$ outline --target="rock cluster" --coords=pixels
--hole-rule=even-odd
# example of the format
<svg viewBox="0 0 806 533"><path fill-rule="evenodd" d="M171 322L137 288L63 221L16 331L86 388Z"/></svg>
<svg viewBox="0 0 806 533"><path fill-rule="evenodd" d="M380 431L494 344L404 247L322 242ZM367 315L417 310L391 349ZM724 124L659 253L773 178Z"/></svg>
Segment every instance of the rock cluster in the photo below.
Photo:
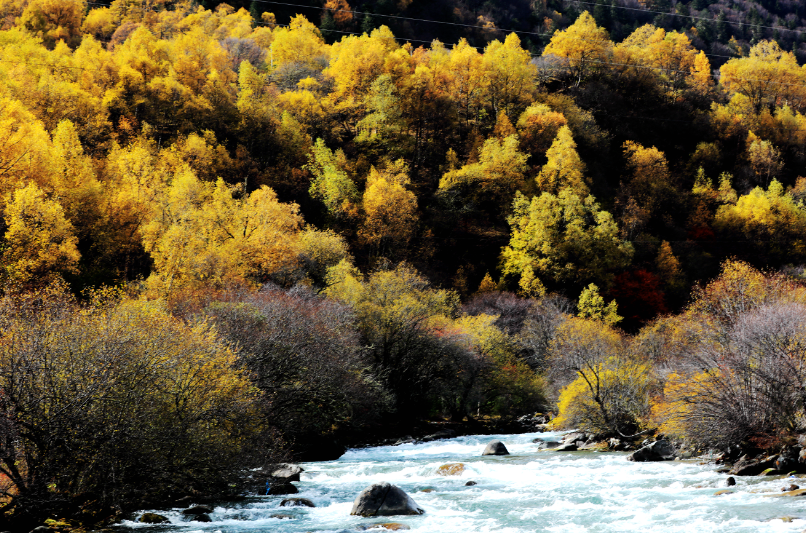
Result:
<svg viewBox="0 0 806 533"><path fill-rule="evenodd" d="M568 452L582 450L604 450L608 449L608 443L599 438L595 435L590 433L577 432L573 432L565 435L560 443L551 443L547 442L541 447L552 448L556 451L561 452Z"/></svg>

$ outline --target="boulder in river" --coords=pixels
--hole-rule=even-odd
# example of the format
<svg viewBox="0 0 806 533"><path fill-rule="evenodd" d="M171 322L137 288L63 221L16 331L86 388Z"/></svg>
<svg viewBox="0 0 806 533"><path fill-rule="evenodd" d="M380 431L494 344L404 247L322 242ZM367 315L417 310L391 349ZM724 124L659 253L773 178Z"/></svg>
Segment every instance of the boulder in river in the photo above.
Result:
<svg viewBox="0 0 806 533"><path fill-rule="evenodd" d="M315 504L311 500L304 498L291 498L282 500L280 506L283 507L303 506L308 507L315 507Z"/></svg>
<svg viewBox="0 0 806 533"><path fill-rule="evenodd" d="M279 483L289 483L293 481L300 481L300 474L305 470L298 465L290 464L279 464L275 469L271 471L270 476Z"/></svg>
<svg viewBox="0 0 806 533"><path fill-rule="evenodd" d="M736 481L734 477L731 476L726 479L725 484L727 486L734 486L736 485Z"/></svg>
<svg viewBox="0 0 806 533"><path fill-rule="evenodd" d="M373 484L360 493L355 499L351 514L367 517L378 516L411 515L420 515L425 512L411 497L398 487L385 482Z"/></svg>
<svg viewBox="0 0 806 533"><path fill-rule="evenodd" d="M481 456L498 455L510 455L504 443L499 440L494 440L488 443Z"/></svg>
<svg viewBox="0 0 806 533"><path fill-rule="evenodd" d="M641 462L672 460L675 458L675 450L672 444L666 440L660 440L651 442L628 456L627 459L631 461Z"/></svg>
<svg viewBox="0 0 806 533"><path fill-rule="evenodd" d="M198 514L200 515L195 515L192 520L197 522L208 523L212 522L212 519L206 514Z"/></svg>
<svg viewBox="0 0 806 533"><path fill-rule="evenodd" d="M209 514L213 512L213 509L207 506L202 505L198 505L184 510L183 509L182 514L188 516L192 516L204 514Z"/></svg>
<svg viewBox="0 0 806 533"><path fill-rule="evenodd" d="M437 471L437 474L444 476L457 476L462 474L465 469L465 465L462 463L450 463L440 466Z"/></svg>
<svg viewBox="0 0 806 533"><path fill-rule="evenodd" d="M477 482L471 480L465 483L465 486L473 486L477 485Z"/></svg>
<svg viewBox="0 0 806 533"><path fill-rule="evenodd" d="M140 517L139 522L147 524L157 524L170 523L170 520L165 516L154 513L145 513Z"/></svg>
<svg viewBox="0 0 806 533"><path fill-rule="evenodd" d="M555 451L560 452L576 451L579 449L576 442L565 442L554 448Z"/></svg>

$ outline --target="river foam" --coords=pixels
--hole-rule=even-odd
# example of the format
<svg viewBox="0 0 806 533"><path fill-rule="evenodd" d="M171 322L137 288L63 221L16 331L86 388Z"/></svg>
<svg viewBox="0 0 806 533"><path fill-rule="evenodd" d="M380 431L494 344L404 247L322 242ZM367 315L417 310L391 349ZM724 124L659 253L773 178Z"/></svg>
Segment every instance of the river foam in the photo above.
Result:
<svg viewBox="0 0 806 533"><path fill-rule="evenodd" d="M215 507L210 523L186 521L180 510L156 511L170 519L171 525L149 526L126 520L120 528L141 531L174 531L183 533L332 532L346 533L363 526L392 521L406 524L414 533L519 533L544 532L607 533L624 532L713 533L800 532L806 528L806 499L774 497L785 484L802 481L760 477L738 478L732 494L713 495L724 486L725 475L717 474L713 466L692 462L628 463L625 453L572 452L539 451L532 439L559 440L558 433L463 437L427 443L350 450L337 461L304 464L297 496L313 500L316 508L280 508L283 496L257 496L240 503ZM378 481L387 481L405 489L426 512L423 516L376 519L349 516L353 500L361 490ZM500 457L480 457L485 444L496 437L504 442L512 455ZM437 471L441 464L463 462L466 469L458 476L440 476ZM287 515L291 518L278 518L271 515ZM470 479L478 484L465 486Z"/></svg>

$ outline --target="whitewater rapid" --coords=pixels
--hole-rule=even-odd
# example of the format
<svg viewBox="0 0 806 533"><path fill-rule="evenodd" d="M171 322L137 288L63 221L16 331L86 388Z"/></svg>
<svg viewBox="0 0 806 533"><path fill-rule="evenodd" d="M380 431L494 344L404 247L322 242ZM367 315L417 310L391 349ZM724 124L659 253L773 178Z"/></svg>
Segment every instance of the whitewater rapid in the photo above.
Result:
<svg viewBox="0 0 806 533"><path fill-rule="evenodd" d="M184 533L249 533L266 532L289 533L346 533L382 522L397 522L407 525L415 533L529 533L538 531L583 533L640 532L700 533L713 532L802 532L806 526L806 498L770 497L792 482L806 488L806 478L738 477L732 494L713 495L724 486L726 475L715 473L716 467L696 460L653 463L627 462L625 453L539 451L532 439L560 440L559 433L534 434L462 437L431 442L350 450L337 461L305 463L296 496L257 496L242 502L215 507L210 523L188 521L178 509L157 512L172 520L170 525L146 525L126 520L119 528ZM354 498L366 487L381 480L396 484L410 494L427 513L413 517L364 518L349 516ZM512 455L480 457L486 443L495 438L504 442ZM436 473L441 464L463 462L466 468L461 475L445 477ZM280 507L280 502L287 497L299 497L311 499L317 507ZM278 513L293 518L275 518ZM465 486L471 480L478 484Z"/></svg>

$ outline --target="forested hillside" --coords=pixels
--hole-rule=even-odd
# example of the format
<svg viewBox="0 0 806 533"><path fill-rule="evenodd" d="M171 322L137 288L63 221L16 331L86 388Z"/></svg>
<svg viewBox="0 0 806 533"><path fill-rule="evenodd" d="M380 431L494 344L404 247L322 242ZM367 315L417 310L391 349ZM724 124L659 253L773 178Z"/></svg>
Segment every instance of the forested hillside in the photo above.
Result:
<svg viewBox="0 0 806 533"><path fill-rule="evenodd" d="M656 430L711 446L774 446L798 425L803 413L804 263L806 259L806 69L799 62L803 7L797 2L658 2L637 4L390 2L355 6L332 0L325 11L265 1L237 7L164 0L115 0L109 6L80 0L3 0L0 36L0 465L4 521L30 525L43 516L79 516L91 523L132 507L203 492L228 493L248 468L286 457L329 458L364 436L425 418L465 421L555 411L561 424L621 437Z"/></svg>

